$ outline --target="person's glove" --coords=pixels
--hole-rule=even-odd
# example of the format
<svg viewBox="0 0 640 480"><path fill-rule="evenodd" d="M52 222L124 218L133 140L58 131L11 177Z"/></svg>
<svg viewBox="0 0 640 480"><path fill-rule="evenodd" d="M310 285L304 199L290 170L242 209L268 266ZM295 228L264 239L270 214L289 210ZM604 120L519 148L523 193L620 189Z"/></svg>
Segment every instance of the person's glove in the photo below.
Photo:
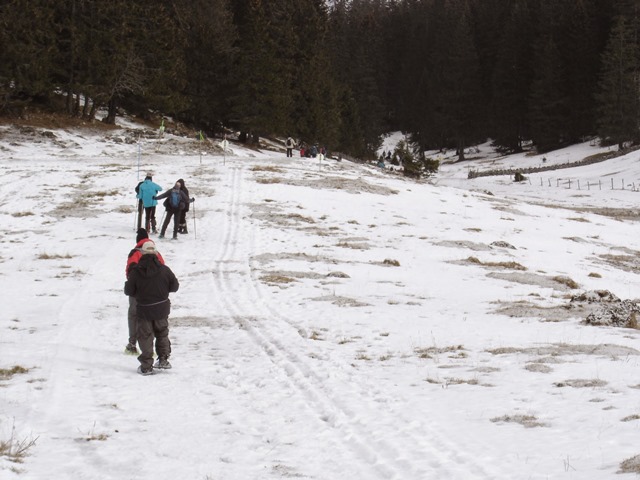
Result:
<svg viewBox="0 0 640 480"><path fill-rule="evenodd" d="M195 202L195 198L193 197L190 199L190 203L194 203Z"/></svg>

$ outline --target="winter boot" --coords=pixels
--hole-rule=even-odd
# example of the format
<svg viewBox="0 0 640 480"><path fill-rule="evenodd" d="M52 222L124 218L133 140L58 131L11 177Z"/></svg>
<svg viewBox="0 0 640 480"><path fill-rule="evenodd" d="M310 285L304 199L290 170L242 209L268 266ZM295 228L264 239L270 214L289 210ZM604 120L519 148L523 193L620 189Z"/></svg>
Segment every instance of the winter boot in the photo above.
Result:
<svg viewBox="0 0 640 480"><path fill-rule="evenodd" d="M172 367L167 357L159 357L159 358L154 365L154 368L165 369L171 369Z"/></svg>
<svg viewBox="0 0 640 480"><path fill-rule="evenodd" d="M140 365L137 370L138 373L145 376L149 375L153 375L154 373L153 367L149 367L145 368L141 365Z"/></svg>

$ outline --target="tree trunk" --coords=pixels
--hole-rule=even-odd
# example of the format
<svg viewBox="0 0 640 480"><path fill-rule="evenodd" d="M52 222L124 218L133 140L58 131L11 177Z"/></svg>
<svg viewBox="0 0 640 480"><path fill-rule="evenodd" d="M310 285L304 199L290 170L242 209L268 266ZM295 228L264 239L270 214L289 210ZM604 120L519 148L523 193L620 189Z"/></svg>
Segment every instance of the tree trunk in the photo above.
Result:
<svg viewBox="0 0 640 480"><path fill-rule="evenodd" d="M115 125L116 113L117 108L115 99L112 98L108 103L108 111L107 115L102 121L107 124L110 125Z"/></svg>

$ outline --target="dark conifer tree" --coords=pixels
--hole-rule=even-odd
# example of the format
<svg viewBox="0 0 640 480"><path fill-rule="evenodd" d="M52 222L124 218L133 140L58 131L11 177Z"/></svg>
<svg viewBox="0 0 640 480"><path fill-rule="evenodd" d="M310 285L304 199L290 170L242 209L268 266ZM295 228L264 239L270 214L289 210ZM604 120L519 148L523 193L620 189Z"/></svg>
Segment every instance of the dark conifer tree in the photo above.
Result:
<svg viewBox="0 0 640 480"><path fill-rule="evenodd" d="M533 75L532 68L532 62L533 54L532 47L534 32L532 27L534 14L529 4L529 0L514 0L512 4L511 12L504 26L493 74L492 91L493 100L491 110L491 135L497 146L513 152L522 151L522 141L529 139L528 113L529 105L528 98Z"/></svg>
<svg viewBox="0 0 640 480"><path fill-rule="evenodd" d="M626 141L638 141L638 117L639 113L638 84L638 46L636 42L634 29L630 20L623 16L617 16L604 52L602 56L602 70L599 85L599 92L597 96L599 117L598 122L598 131L602 140L607 143L617 144L620 150Z"/></svg>
<svg viewBox="0 0 640 480"><path fill-rule="evenodd" d="M554 0L540 0L540 15L538 23L538 32L534 47L533 70L534 75L529 98L530 103L529 118L532 140L540 152L548 151L559 147L568 141L568 101L566 64L563 59L558 43L564 29L563 20L567 17L563 14L566 4L560 4Z"/></svg>

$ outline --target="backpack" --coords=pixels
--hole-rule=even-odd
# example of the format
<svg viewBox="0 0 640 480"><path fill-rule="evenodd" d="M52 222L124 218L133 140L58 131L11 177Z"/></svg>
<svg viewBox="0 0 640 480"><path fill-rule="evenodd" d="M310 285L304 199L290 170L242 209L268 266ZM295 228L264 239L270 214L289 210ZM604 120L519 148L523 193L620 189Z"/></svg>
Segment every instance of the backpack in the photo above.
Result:
<svg viewBox="0 0 640 480"><path fill-rule="evenodd" d="M181 195L179 191L173 190L172 189L169 199L169 203L172 209L178 209L180 205L181 199Z"/></svg>

